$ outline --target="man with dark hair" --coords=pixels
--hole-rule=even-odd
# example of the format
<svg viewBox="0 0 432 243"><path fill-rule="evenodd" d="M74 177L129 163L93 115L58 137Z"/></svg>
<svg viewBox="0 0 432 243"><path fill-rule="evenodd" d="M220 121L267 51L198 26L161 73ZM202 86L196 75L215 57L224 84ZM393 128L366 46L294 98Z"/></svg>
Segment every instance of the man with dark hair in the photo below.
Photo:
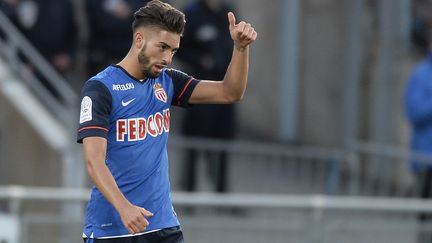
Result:
<svg viewBox="0 0 432 243"><path fill-rule="evenodd" d="M228 13L230 33L234 43L231 62L222 81L198 80L182 72L167 68L179 46L185 23L185 15L168 4L155 0L138 10L134 16L132 45L126 57L116 65L111 65L87 81L82 88L81 97L81 108L77 141L83 143L84 158L89 175L95 184L87 210L84 231L85 242L105 242L109 243L132 242L141 243L156 242L165 243L184 242L179 222L172 206L168 173L167 142L170 125L170 105L187 107L191 104L214 103L231 103L241 99L245 91L248 75L249 45L256 40L257 34L250 24L243 22L236 24L234 13Z"/></svg>

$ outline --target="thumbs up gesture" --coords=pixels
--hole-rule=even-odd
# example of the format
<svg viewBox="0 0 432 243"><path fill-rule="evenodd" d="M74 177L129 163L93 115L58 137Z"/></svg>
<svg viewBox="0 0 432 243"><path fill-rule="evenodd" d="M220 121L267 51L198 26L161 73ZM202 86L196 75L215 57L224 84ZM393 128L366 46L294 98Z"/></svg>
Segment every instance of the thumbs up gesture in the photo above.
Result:
<svg viewBox="0 0 432 243"><path fill-rule="evenodd" d="M251 25L251 24L242 21L237 24L235 23L236 21L235 15L231 12L228 13L229 27L230 33L232 40L233 38L235 48L238 50L242 51L247 47L253 42L255 41L257 37L257 33Z"/></svg>

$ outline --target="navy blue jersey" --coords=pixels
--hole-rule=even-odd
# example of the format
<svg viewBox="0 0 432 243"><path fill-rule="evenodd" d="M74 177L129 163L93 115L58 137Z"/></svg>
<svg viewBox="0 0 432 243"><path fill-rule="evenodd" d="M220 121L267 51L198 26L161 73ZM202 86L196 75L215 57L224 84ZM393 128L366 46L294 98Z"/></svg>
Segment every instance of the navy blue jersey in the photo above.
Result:
<svg viewBox="0 0 432 243"><path fill-rule="evenodd" d="M123 194L133 204L144 208L155 215L149 219L149 225L146 232L180 225L172 206L168 170L167 141L170 128L170 109L171 105L187 107L189 98L194 88L199 81L179 71L172 69L164 69L157 78L140 81L131 76L122 68L116 65L111 65L85 83L82 90L80 120L77 141L82 142L83 138L95 136L107 138L106 164ZM108 202L97 188L93 187L90 201L87 208L84 232L84 237L96 238L121 236L130 234L123 225L119 215L113 206Z"/></svg>

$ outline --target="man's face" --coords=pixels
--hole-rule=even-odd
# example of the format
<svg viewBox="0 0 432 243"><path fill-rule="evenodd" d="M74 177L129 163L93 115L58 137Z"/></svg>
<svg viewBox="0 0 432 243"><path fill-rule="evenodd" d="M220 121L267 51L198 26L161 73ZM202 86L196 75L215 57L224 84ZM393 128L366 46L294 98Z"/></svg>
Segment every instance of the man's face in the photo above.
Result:
<svg viewBox="0 0 432 243"><path fill-rule="evenodd" d="M179 47L180 39L180 35L178 34L159 29L149 29L144 31L146 38L142 47L138 55L138 60L141 71L144 76L150 78L155 78L159 76L163 68L164 68L172 62L173 55Z"/></svg>

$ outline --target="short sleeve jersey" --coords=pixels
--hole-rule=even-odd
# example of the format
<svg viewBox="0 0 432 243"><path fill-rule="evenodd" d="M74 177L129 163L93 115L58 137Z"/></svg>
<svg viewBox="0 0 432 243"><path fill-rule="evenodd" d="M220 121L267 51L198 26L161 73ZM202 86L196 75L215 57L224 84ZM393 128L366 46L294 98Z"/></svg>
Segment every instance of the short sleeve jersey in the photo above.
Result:
<svg viewBox="0 0 432 243"><path fill-rule="evenodd" d="M149 225L145 231L150 231L180 225L172 206L168 170L167 141L170 128L170 109L171 105L187 107L189 98L194 88L199 81L184 73L174 69L164 69L157 78L140 81L131 76L121 67L117 65L112 65L87 81L82 88L80 117L77 141L81 142L85 137L103 137L107 139L106 164L123 194L132 204L145 208L155 215L149 219ZM84 237L96 238L113 237L128 235L128 231L123 225L118 213L97 188L93 187L91 197L87 207L84 231Z"/></svg>

